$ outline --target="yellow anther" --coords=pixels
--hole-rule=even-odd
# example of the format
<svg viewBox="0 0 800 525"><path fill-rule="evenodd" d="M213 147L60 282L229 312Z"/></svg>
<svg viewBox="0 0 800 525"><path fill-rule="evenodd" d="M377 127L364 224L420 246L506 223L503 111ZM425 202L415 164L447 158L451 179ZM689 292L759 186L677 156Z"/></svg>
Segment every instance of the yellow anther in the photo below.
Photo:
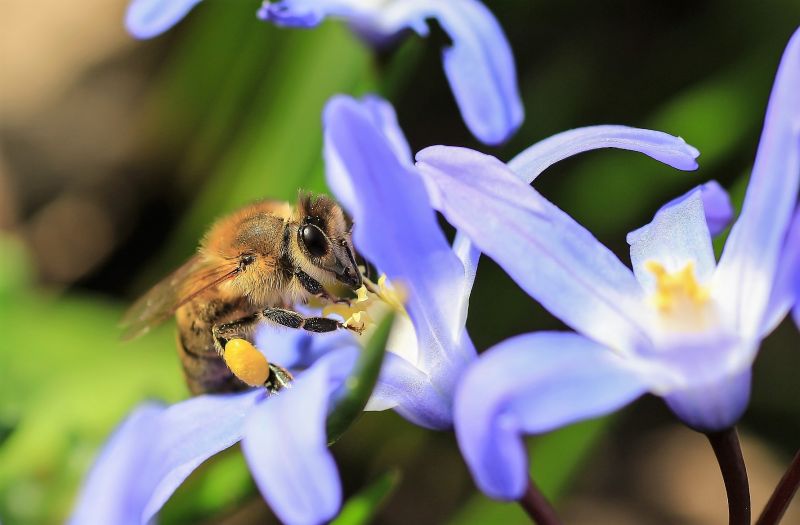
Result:
<svg viewBox="0 0 800 525"><path fill-rule="evenodd" d="M249 386L263 386L269 375L269 363L262 353L257 350L251 343L243 339L236 338L228 341L224 350L223 357L227 365L236 376L238 378Z"/></svg>
<svg viewBox="0 0 800 525"><path fill-rule="evenodd" d="M707 302L710 296L708 288L699 284L696 278L693 263L689 262L682 269L672 273L668 272L661 263L651 260L644 262L644 268L656 277L656 289L652 297L653 304L663 313L672 312L676 307L701 306Z"/></svg>
<svg viewBox="0 0 800 525"><path fill-rule="evenodd" d="M336 314L345 319L344 325L365 328L374 323L373 317L369 313L381 304L385 304L394 309L405 313L403 305L405 298L405 294L402 289L389 286L385 275L381 275L376 284L369 282L371 289L364 285L356 291L356 298L348 304L339 303L328 305L323 309L323 315Z"/></svg>

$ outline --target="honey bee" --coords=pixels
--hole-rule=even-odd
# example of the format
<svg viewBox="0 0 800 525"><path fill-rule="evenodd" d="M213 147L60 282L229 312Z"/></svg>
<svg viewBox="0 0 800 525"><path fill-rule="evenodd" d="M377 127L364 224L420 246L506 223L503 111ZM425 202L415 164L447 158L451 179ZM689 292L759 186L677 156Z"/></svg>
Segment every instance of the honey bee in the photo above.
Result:
<svg viewBox="0 0 800 525"><path fill-rule="evenodd" d="M264 201L247 206L217 221L205 235L196 254L134 303L122 319L125 340L145 334L151 327L175 315L178 329L177 346L188 387L192 394L238 391L254 385L253 374L238 374L226 362L226 345L237 352L250 346L257 323L265 321L291 328L315 332L326 332L342 329L359 330L327 317L306 317L291 309L293 305L307 302L312 297L335 302L348 301L329 294L325 287L339 283L354 291L362 286L362 277L356 262L347 219L341 207L330 198L301 194L295 208L286 202ZM283 368L263 359L264 376L258 379L272 393L291 382L292 375Z"/></svg>

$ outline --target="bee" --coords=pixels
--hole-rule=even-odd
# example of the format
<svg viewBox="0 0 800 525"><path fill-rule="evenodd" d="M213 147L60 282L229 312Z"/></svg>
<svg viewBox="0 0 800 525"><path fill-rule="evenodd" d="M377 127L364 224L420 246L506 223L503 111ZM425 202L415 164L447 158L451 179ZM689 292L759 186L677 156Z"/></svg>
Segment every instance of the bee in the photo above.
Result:
<svg viewBox="0 0 800 525"><path fill-rule="evenodd" d="M325 288L338 284L355 291L362 286L362 277L356 262L348 221L341 207L329 197L301 194L295 207L286 202L264 201L249 205L217 221L203 238L196 254L134 303L123 317L124 340L144 335L152 327L175 315L177 323L177 347L189 390L194 394L240 391L260 381L272 393L290 384L292 377L287 370L264 359L251 345L256 326L264 321L294 329L301 329L311 332L328 332L340 329L359 330L327 317L307 317L293 310L292 306L316 297L324 301L343 302L348 300L330 294ZM264 373L243 373L229 363L234 352L247 356L248 360L237 368L263 369Z"/></svg>

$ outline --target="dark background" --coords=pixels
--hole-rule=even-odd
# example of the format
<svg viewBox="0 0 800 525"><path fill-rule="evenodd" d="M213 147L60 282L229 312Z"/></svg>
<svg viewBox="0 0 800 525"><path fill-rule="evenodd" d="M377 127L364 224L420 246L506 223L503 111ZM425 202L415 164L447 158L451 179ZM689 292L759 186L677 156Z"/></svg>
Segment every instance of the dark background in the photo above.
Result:
<svg viewBox="0 0 800 525"><path fill-rule="evenodd" d="M427 40L410 35L376 51L335 21L313 31L283 30L256 21L257 1L207 0L171 32L152 41L136 42L121 28L125 1L84 0L44 6L21 0L4 1L0 88L0 329L0 518L5 523L59 523L68 515L79 483L110 430L142 399L178 400L187 396L173 348L172 325L130 344L118 343L117 319L134 298L188 256L212 218L264 196L292 200L299 188L324 192L320 111L330 94L378 92L392 100L413 150L434 144L467 145L507 160L533 142L560 131L589 124L614 123L657 129L681 136L701 151L699 172L680 173L632 152L598 151L562 162L537 179L537 187L628 261L625 233L647 222L660 205L699 183L716 178L740 202L756 149L769 92L782 50L800 20L797 1L488 1L512 43L526 112L524 127L502 149L478 145L464 127L442 72L439 50L448 40L438 27ZM720 475L703 437L677 424L659 400L645 397L616 415L529 440L533 474L569 523L723 523L726 509ZM477 493L450 434L422 431L392 413L369 413L334 447L348 498L378 480L376 491L392 486L376 523L526 523L526 517L513 505L494 503ZM786 322L764 344L756 364L752 402L740 428L757 512L800 442L798 329ZM253 484L237 448L208 462L178 491L162 513L162 523L243 523L275 521ZM514 334L562 327L487 258L483 258L472 298L468 327L480 351ZM796 503L786 523L800 519Z"/></svg>

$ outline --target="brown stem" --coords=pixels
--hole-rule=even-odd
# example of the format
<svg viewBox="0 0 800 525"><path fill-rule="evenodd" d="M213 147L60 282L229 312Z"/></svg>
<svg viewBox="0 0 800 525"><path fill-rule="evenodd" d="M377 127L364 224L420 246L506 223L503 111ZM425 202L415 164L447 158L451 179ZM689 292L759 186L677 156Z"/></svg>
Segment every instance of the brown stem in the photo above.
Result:
<svg viewBox="0 0 800 525"><path fill-rule="evenodd" d="M532 480L530 479L525 494L517 501L529 516L533 522L539 525L562 525L554 509Z"/></svg>
<svg viewBox="0 0 800 525"><path fill-rule="evenodd" d="M730 525L750 525L751 515L749 487L746 469L742 455L737 433L734 426L722 431L707 433L706 435L713 449L719 464L727 493Z"/></svg>
<svg viewBox="0 0 800 525"><path fill-rule="evenodd" d="M800 450L798 450L786 472L779 482L756 523L756 525L774 525L779 523L789 504L800 486Z"/></svg>

